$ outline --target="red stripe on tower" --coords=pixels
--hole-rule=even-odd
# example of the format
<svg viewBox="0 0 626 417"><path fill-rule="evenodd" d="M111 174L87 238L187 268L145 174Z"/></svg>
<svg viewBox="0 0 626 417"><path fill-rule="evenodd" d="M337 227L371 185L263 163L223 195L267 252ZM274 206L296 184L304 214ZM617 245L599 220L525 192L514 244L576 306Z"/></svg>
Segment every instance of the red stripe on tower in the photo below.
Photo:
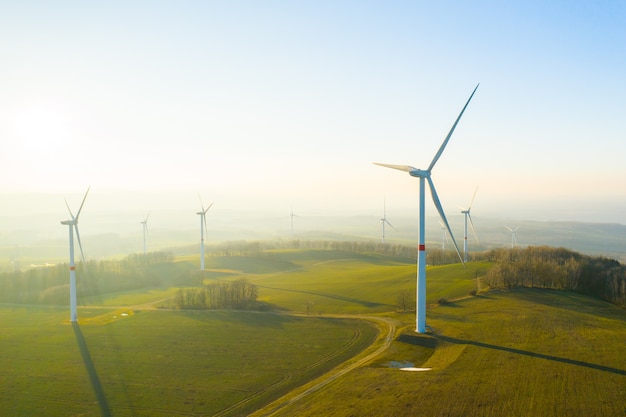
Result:
<svg viewBox="0 0 626 417"><path fill-rule="evenodd" d="M420 244L419 247L419 251L425 251L425 246L424 244Z"/></svg>
<svg viewBox="0 0 626 417"><path fill-rule="evenodd" d="M71 271L75 270L75 266L70 266L70 271Z"/></svg>

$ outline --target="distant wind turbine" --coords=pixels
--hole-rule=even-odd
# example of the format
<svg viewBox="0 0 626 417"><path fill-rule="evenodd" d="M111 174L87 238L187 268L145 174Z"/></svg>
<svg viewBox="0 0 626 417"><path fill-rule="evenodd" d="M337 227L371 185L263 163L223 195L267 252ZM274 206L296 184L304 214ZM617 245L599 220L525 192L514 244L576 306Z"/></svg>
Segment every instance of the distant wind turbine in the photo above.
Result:
<svg viewBox="0 0 626 417"><path fill-rule="evenodd" d="M447 237L447 230L445 225L440 221L439 222L439 223L442 229L442 262L445 256L445 249Z"/></svg>
<svg viewBox="0 0 626 417"><path fill-rule="evenodd" d="M426 333L426 261L425 238L425 183L428 182L434 204L453 241L457 253L462 262L463 262L457 245L445 215L431 178L431 172L444 150L459 121L478 87L478 84L472 93L466 103L430 164L426 170L417 169L411 166L375 163L378 165L403 171L408 172L410 176L416 177L420 179L419 186L419 239L417 269L416 323L416 332L422 333Z"/></svg>
<svg viewBox="0 0 626 417"><path fill-rule="evenodd" d="M513 229L507 226L504 227L511 232L511 248L513 248L517 245L516 234L520 227L518 226L517 228Z"/></svg>
<svg viewBox="0 0 626 417"><path fill-rule="evenodd" d="M69 268L70 286L70 320L73 324L77 322L77 300L76 279L74 255L74 230L75 230L77 239L84 265L85 261L78 228L78 220L90 188L89 187L83 199L76 216L74 216L66 200L65 199L66 206L70 214L71 220L61 221L61 224L69 226L69 246L70 264Z"/></svg>
<svg viewBox="0 0 626 417"><path fill-rule="evenodd" d="M142 224L143 228L143 254L146 255L146 239L148 226L147 226L149 215L150 217L150 213L148 213L148 215L144 218L145 219L139 223Z"/></svg>
<svg viewBox="0 0 626 417"><path fill-rule="evenodd" d="M294 217L300 217L295 214L294 213L292 205L291 207L291 215L290 213L291 221L291 231L292 237L294 234Z"/></svg>
<svg viewBox="0 0 626 417"><path fill-rule="evenodd" d="M195 213L200 216L201 224L200 223L201 240L200 263L200 270L205 270L204 247L204 236L205 230L208 237L208 232L206 224L206 220L205 216L209 209L212 207L213 203L212 203L205 209L202 202L201 198L199 197L201 205L201 210L202 211Z"/></svg>
<svg viewBox="0 0 626 417"><path fill-rule="evenodd" d="M464 262L468 262L468 220L476 241L478 240L470 213L473 203L478 187L477 187L473 195L468 208L461 211L462 214L464 214Z"/></svg>
<svg viewBox="0 0 626 417"><path fill-rule="evenodd" d="M387 220L386 215L386 202L384 199L384 209L383 216L380 220L380 224L382 228L382 243L385 243L385 226L386 224L393 228L393 229L397 231L397 229Z"/></svg>

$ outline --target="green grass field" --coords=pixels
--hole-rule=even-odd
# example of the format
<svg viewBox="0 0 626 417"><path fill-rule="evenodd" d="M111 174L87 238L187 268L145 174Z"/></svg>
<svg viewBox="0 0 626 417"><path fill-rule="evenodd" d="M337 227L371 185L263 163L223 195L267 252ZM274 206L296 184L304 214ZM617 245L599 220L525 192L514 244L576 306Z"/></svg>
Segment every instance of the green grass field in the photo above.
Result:
<svg viewBox="0 0 626 417"><path fill-rule="evenodd" d="M337 251L313 250L285 250L271 252L260 259L261 269L254 269L255 258L245 257L237 264L237 257L212 258L212 267L231 270L230 276L221 276L220 279L234 279L245 278L259 286L259 299L280 308L298 312L310 312L316 314L341 313L348 314L381 313L396 310L398 295L405 290L415 294L416 276L416 265L414 260L374 254L359 254ZM430 267L428 271L428 281L427 302L432 303L443 297L452 299L465 296L477 287L475 277L484 274L490 266L487 262L468 263L464 268L461 264Z"/></svg>
<svg viewBox="0 0 626 417"><path fill-rule="evenodd" d="M472 298L467 295L477 288L476 280L491 268L488 262L434 266L427 269L428 324L434 333L422 336L414 333L415 312L399 312L396 303L400 292L415 293L416 271L415 260L379 254L358 254L341 251L293 249L261 252L256 256L208 256L206 272L199 276L205 283L245 278L258 286L259 300L287 313L310 311L308 316L252 312L156 310L146 305L172 297L178 288L166 287L101 294L79 300L79 327L70 326L68 307L0 306L0 415L98 416L225 416L266 414L262 408L275 399L308 382L367 348L380 332L363 320L324 317L320 314L383 315L399 323L395 339L383 355L276 413L281 416L380 416L626 416L626 357L623 353L626 330L626 312L610 304L568 292L529 290L483 293ZM182 257L152 273L165 274L188 274L197 269L197 256ZM433 369L426 372L404 372L389 366L393 361ZM441 305L437 303L441 297L453 302Z"/></svg>
<svg viewBox="0 0 626 417"><path fill-rule="evenodd" d="M623 352L626 329L626 315L622 309L600 301L571 293L535 290L520 290L504 293L492 293L429 309L428 323L436 331L431 335L416 335L410 326L398 336L384 357L339 379L326 388L275 414L279 416L353 416L357 415L434 416L626 416L626 357ZM415 366L433 368L425 372L408 372L388 367L391 361L411 363Z"/></svg>
<svg viewBox="0 0 626 417"><path fill-rule="evenodd" d="M282 394L350 358L370 344L378 331L366 322L344 319L307 318L248 312L207 312L147 311L100 321L95 316L103 311L81 309L81 320L85 323L75 328L68 324L66 309L0 308L0 416L87 416L94 415L127 416L244 415Z"/></svg>

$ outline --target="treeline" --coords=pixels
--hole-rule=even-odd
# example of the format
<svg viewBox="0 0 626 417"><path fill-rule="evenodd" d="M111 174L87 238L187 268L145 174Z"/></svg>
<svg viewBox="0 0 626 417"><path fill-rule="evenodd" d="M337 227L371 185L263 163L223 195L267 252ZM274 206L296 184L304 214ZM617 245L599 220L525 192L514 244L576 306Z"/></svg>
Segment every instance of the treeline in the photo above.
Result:
<svg viewBox="0 0 626 417"><path fill-rule="evenodd" d="M520 287L562 289L571 290L587 294L626 307L626 267L621 265L617 260L601 257L593 257L585 255L566 249L542 246L536 247L505 249L498 249L486 252L480 256L495 263L486 274L483 281L492 288L507 288Z"/></svg>
<svg viewBox="0 0 626 417"><path fill-rule="evenodd" d="M205 250L208 255L217 256L261 256L265 251L285 249L301 249L330 250L343 251L355 253L377 253L413 259L417 258L417 247L413 245L394 244L375 241L325 240L303 240L295 239L290 240L250 241L231 241L207 246Z"/></svg>
<svg viewBox="0 0 626 417"><path fill-rule="evenodd" d="M189 271L175 271L171 266L174 259L173 252L152 252L145 254L132 254L120 260L87 261L86 263L78 262L76 266L77 276L77 292L79 297L90 296L96 296L101 294L167 285L194 285L202 279ZM34 268L28 270L0 273L0 302L7 302L37 304L67 304L69 299L69 263L65 263L50 266Z"/></svg>
<svg viewBox="0 0 626 417"><path fill-rule="evenodd" d="M258 289L256 285L249 282L243 278L234 281L210 283L202 288L183 288L179 289L175 296L174 301L176 308L181 309L252 309L256 307L258 293Z"/></svg>

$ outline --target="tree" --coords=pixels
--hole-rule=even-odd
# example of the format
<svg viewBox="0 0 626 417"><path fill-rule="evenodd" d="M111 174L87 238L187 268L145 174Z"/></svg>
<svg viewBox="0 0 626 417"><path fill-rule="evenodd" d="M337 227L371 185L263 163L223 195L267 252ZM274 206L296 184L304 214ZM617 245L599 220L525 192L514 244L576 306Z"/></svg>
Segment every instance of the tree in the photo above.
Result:
<svg viewBox="0 0 626 417"><path fill-rule="evenodd" d="M412 296L413 293L409 290L402 290L398 295L396 299L396 304L398 309L403 312L407 312L411 306L415 303L415 299Z"/></svg>

